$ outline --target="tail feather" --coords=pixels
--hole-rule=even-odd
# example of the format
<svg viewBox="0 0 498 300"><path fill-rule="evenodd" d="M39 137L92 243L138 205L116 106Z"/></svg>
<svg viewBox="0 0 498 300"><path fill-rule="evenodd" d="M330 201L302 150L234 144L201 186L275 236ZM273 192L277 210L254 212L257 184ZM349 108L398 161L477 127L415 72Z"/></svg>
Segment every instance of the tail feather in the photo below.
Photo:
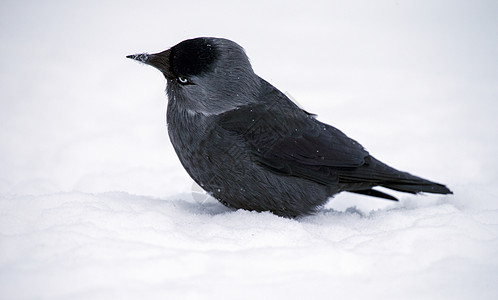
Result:
<svg viewBox="0 0 498 300"><path fill-rule="evenodd" d="M361 190L351 191L349 192L375 197L381 198L394 201L398 201L398 199L388 194L381 192L377 190L372 189L368 189L366 190Z"/></svg>
<svg viewBox="0 0 498 300"><path fill-rule="evenodd" d="M406 172L399 171L385 164L370 156L364 167L351 171L343 171L339 176L341 182L349 187L346 191L392 200L397 199L389 195L372 189L370 187L381 186L396 191L414 194L423 192L439 194L453 194L453 192L444 185L424 179L420 177L412 175ZM361 189L356 186L359 182L369 185Z"/></svg>
<svg viewBox="0 0 498 300"><path fill-rule="evenodd" d="M439 194L453 194L453 192L444 185L426 180L422 179L421 181L414 181L408 184L407 183L397 184L395 183L381 184L381 186L397 191L415 194L422 192L432 193Z"/></svg>

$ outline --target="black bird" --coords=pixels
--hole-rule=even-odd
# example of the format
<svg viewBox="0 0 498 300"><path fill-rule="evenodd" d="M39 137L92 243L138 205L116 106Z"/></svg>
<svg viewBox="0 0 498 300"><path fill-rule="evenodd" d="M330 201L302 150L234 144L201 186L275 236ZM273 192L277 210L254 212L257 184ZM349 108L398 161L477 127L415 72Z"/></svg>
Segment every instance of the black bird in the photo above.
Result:
<svg viewBox="0 0 498 300"><path fill-rule="evenodd" d="M186 40L165 51L154 54L136 54L127 57L155 67L163 73L167 81L168 106L167 111L168 132L176 153L187 172L199 185L226 206L233 208L260 211L270 211L278 216L295 217L312 213L325 204L329 197L343 191L378 197L397 201L395 197L374 189L377 186L414 194L425 192L441 194L453 194L446 186L394 169L374 158L357 142L349 138L336 128L316 120L314 115L301 109L279 90L255 74L243 48L234 42L226 39L205 37Z"/></svg>

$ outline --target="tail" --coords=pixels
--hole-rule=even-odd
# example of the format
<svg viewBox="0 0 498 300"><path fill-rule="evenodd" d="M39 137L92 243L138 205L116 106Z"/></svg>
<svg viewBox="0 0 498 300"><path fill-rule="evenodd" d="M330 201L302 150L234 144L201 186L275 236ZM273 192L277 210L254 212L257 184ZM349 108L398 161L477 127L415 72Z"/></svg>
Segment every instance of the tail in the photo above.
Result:
<svg viewBox="0 0 498 300"><path fill-rule="evenodd" d="M453 192L448 188L445 185L429 181L412 175L415 178L420 179L411 181L413 182L400 184L395 183L391 183L381 184L381 186L397 191L415 194L422 192L438 194L453 194Z"/></svg>
<svg viewBox="0 0 498 300"><path fill-rule="evenodd" d="M350 182L353 180L358 181L368 182L372 185L368 188L349 190L351 192L397 201L395 197L370 188L376 186L381 186L393 190L406 193L417 194L421 192L439 194L454 194L449 188L442 184L430 181L417 176L412 175L406 172L402 172L390 167L374 158L370 156L363 167L358 169L353 173L339 175L342 179Z"/></svg>

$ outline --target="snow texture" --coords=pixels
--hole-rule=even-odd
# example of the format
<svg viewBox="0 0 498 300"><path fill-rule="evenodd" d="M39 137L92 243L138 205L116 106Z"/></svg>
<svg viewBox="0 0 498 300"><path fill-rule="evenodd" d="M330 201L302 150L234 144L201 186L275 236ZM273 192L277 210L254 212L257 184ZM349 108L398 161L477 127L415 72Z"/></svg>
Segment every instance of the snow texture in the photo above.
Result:
<svg viewBox="0 0 498 300"><path fill-rule="evenodd" d="M87 1L3 1L0 5L0 199L0 299L470 299L498 299L498 109L496 103L498 96L498 21L497 1L341 1L285 2L252 1L242 4L231 1ZM416 196L397 193L399 204L352 194L339 194L318 214L294 220L263 213L230 210L204 194L187 175L178 160L166 133L164 78L153 68L133 63L124 57L133 53L162 51L182 40L199 36L214 36L232 39L245 48L257 73L297 100L302 107L361 143L377 158L395 167L447 185L456 193L452 196L425 195Z"/></svg>

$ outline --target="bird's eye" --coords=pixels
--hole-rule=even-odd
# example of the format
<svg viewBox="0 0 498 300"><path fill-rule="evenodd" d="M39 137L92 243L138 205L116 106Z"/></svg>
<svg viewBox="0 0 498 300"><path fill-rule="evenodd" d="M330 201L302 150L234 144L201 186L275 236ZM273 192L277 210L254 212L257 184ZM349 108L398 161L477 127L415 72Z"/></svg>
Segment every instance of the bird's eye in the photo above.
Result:
<svg viewBox="0 0 498 300"><path fill-rule="evenodd" d="M189 80L185 77L183 77L179 76L178 78L178 82L184 85L189 83Z"/></svg>

